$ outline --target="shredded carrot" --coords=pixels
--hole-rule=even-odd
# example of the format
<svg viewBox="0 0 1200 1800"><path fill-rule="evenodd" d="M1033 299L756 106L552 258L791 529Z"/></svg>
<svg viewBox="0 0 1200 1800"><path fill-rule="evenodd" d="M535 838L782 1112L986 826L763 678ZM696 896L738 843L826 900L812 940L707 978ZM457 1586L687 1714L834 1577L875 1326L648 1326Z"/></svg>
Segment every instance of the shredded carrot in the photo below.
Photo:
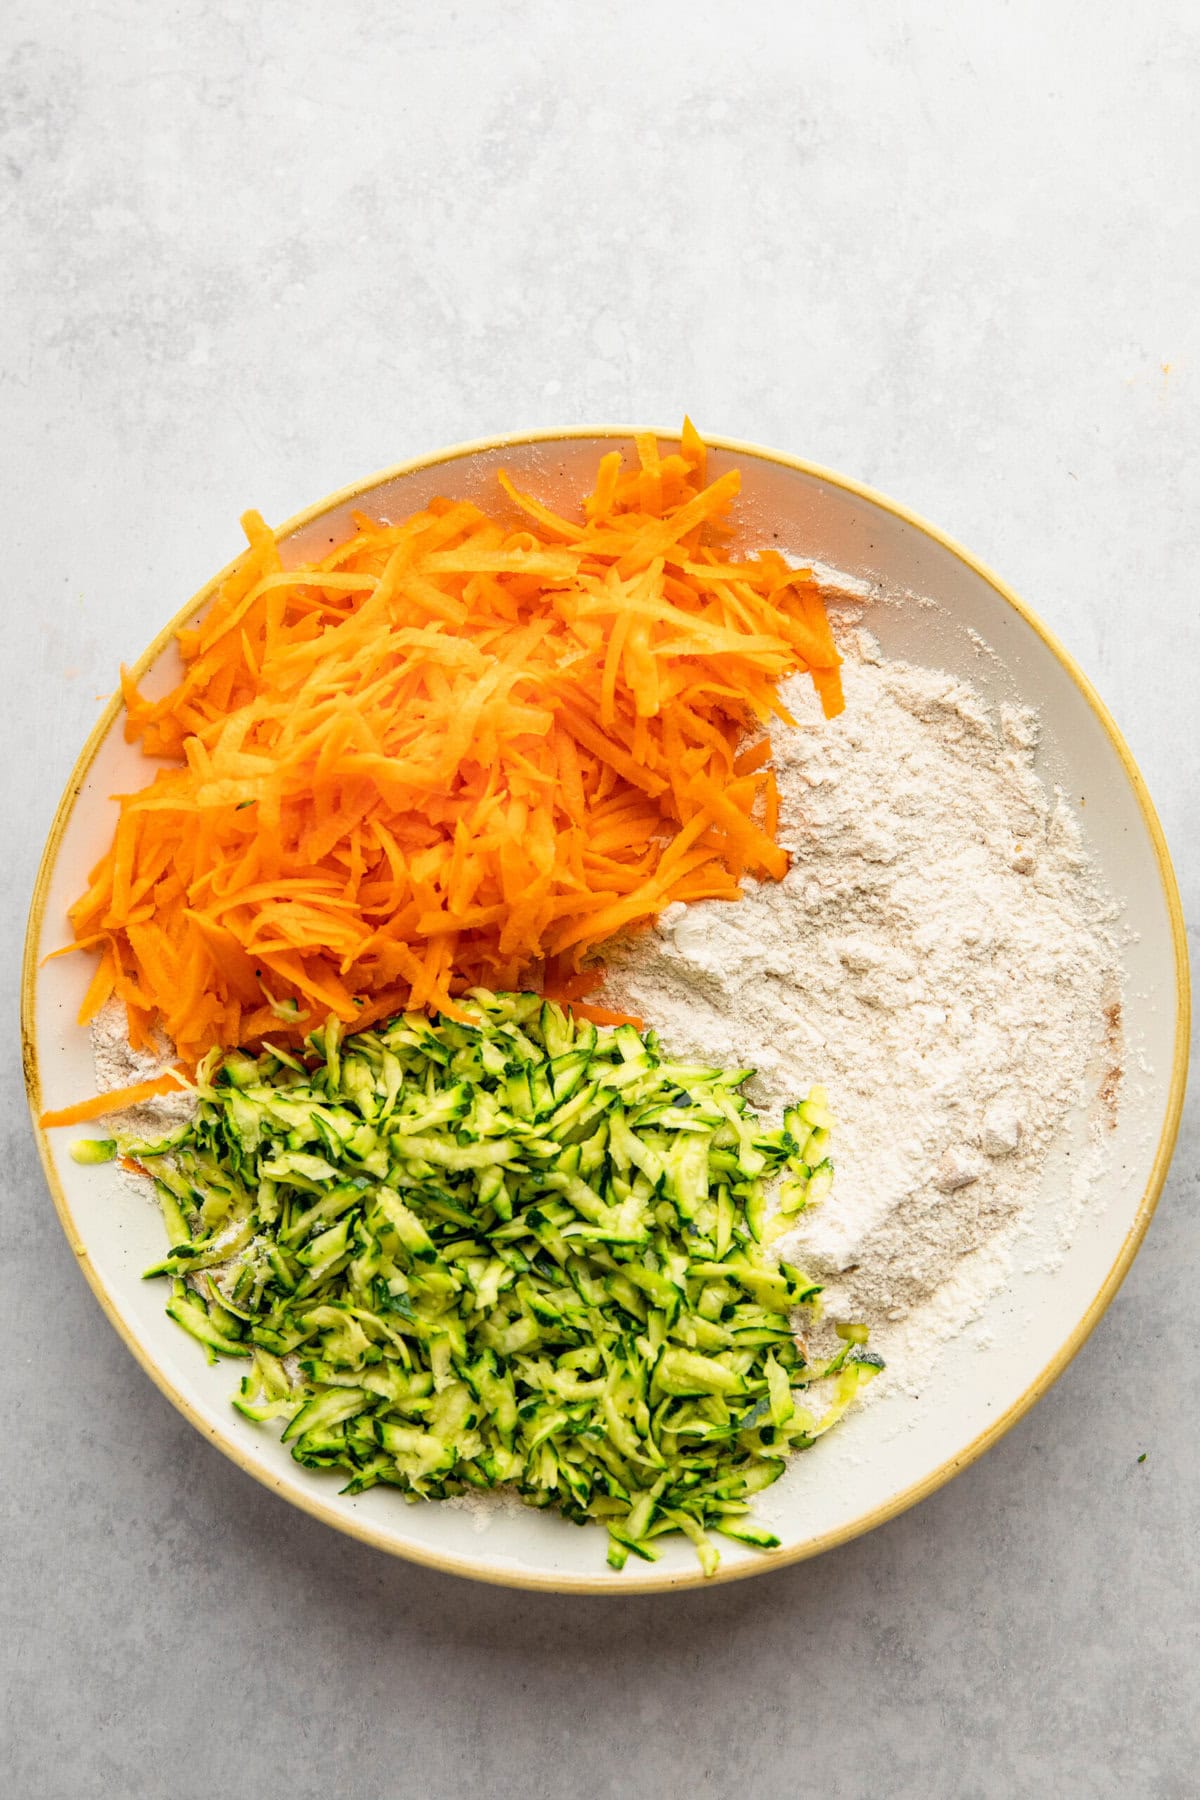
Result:
<svg viewBox="0 0 1200 1800"><path fill-rule="evenodd" d="M178 633L185 674L165 698L147 698L123 672L127 738L166 763L141 790L122 796L114 840L70 914L77 944L100 958L81 1013L86 1022L112 994L123 1000L136 1047L164 1029L189 1068L212 1046L299 1037L329 1011L350 1025L410 1006L446 1010L470 987L538 986L587 1012L585 975L606 937L644 927L674 899L737 898L744 876L777 879L786 871L765 722L789 717L777 693L782 679L808 669L829 717L841 708L837 653L814 579L773 552L735 550L728 514L740 482L735 470L705 484L705 447L688 421L677 452L639 436L635 469L610 452L577 515L553 511L503 477L496 512L442 498L394 525L355 515L356 533L316 563L285 571L274 536L255 513L243 519L250 547L205 616Z"/></svg>
<svg viewBox="0 0 1200 1800"><path fill-rule="evenodd" d="M598 1025L607 1026L615 1026L630 1024L640 1030L644 1028L644 1021L641 1017L618 1010L605 1008L582 1001L570 1002L570 1012Z"/></svg>
<svg viewBox="0 0 1200 1800"><path fill-rule="evenodd" d="M68 1107L42 1113L39 1123L47 1128L87 1123L110 1113L116 1113L169 1093L177 1093L187 1084L179 1074L169 1071L163 1075L126 1087L110 1090Z"/></svg>

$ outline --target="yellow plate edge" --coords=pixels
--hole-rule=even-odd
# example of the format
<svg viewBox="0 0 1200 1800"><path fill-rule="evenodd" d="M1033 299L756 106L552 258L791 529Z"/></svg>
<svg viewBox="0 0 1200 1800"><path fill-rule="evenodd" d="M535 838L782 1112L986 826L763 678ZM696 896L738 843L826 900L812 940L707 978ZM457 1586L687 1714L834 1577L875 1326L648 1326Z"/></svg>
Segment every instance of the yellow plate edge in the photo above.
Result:
<svg viewBox="0 0 1200 1800"><path fill-rule="evenodd" d="M1063 1347L1015 1402L959 1453L890 1500L842 1526L797 1545L762 1554L705 1577L700 1570L658 1575L542 1576L395 1545L373 1527L348 1518L317 1496L296 1496L207 1424L129 1332L82 1246L39 1119L42 1110L35 1022L37 955L50 880L61 841L89 769L121 709L120 690L110 698L77 759L55 813L35 881L25 941L21 985L22 1060L34 1131L45 1176L66 1236L101 1307L136 1360L178 1410L240 1468L291 1503L338 1530L386 1552L446 1572L502 1586L556 1592L616 1595L707 1587L768 1572L830 1550L881 1525L937 1490L972 1464L1041 1398L1084 1344L1118 1290L1143 1239L1164 1184L1177 1137L1187 1081L1190 1023L1189 957L1179 889L1164 834L1141 771L1103 701L1081 668L1025 601L968 550L924 518L868 486L821 466L749 442L704 434L709 447L785 466L871 503L922 532L978 575L1030 626L1072 678L1108 736L1130 780L1153 845L1170 922L1176 973L1176 1030L1167 1105L1151 1171L1132 1224L1096 1296ZM606 425L533 430L462 443L388 468L337 491L279 525L276 536L288 537L331 509L354 500L386 482L482 452L546 442L587 438L629 441L644 428ZM131 667L138 681L170 642L176 631L211 598L242 552L185 603ZM676 442L677 431L659 431L657 437Z"/></svg>

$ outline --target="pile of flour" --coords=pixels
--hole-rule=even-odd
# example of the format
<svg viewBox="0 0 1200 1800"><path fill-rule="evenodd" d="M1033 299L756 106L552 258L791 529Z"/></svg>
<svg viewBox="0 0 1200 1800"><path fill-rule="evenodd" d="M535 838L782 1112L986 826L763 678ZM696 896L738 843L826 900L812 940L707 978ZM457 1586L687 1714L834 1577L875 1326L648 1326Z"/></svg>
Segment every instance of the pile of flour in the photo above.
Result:
<svg viewBox="0 0 1200 1800"><path fill-rule="evenodd" d="M989 708L974 688L946 673L883 659L872 635L860 629L844 642L846 711L831 723L820 718L806 677L790 683L783 696L799 725L771 730L781 799L780 838L793 855L782 883L746 883L743 901L671 907L654 932L627 942L610 957L605 999L645 1017L673 1054L757 1069L747 1095L770 1116L814 1083L826 1086L835 1117L833 1195L804 1215L780 1251L825 1283L826 1331L838 1320L866 1320L891 1372L876 1388L920 1383L939 1344L977 1314L1007 1276L1011 1243L1035 1203L1048 1149L1073 1107L1092 1108L1089 1178L1098 1173L1120 1083L1120 991L1114 904L1099 888L1065 798L1047 791L1034 769L1038 719L1024 707Z"/></svg>

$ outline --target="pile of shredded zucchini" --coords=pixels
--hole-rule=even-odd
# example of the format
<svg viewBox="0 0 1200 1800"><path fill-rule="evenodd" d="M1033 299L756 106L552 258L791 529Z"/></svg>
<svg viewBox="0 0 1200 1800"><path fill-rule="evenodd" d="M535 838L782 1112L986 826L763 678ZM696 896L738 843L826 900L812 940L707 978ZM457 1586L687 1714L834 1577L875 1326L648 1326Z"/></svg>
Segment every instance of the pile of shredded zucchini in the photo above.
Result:
<svg viewBox="0 0 1200 1800"><path fill-rule="evenodd" d="M828 1115L819 1089L766 1131L738 1090L751 1071L679 1065L665 1057L654 1035L578 1022L536 996L474 992L471 1024L413 1013L343 1039L335 1021L312 1033L306 1060L281 1048L210 1056L200 1070L197 1113L187 1125L157 1142L111 1140L77 1147L86 1161L121 1152L153 1170L172 1247L151 1273L174 1278L169 1314L216 1356L251 1360L235 1406L253 1421L280 1419L299 1463L347 1471L350 1494L382 1482L430 1498L512 1484L527 1503L607 1526L611 1566L656 1555L660 1535L685 1532L709 1574L719 1561L709 1531L764 1549L779 1541L747 1520L751 1496L781 1475L785 1456L827 1430L880 1365L852 1326L832 1361L808 1365L796 1338L793 1308L811 1308L820 1290L795 1268L764 1255L768 1181L783 1173L782 1207L793 1212L829 1183ZM831 1383L817 1423L804 1390Z"/></svg>

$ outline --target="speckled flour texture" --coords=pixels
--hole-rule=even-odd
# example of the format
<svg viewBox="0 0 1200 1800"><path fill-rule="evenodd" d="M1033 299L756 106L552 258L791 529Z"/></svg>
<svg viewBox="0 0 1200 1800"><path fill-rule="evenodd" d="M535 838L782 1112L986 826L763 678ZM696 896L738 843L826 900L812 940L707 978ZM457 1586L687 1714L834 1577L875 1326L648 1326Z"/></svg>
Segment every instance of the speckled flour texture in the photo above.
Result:
<svg viewBox="0 0 1200 1800"><path fill-rule="evenodd" d="M113 996L102 1006L92 1023L91 1034L93 1057L98 1090L102 1092L149 1080L162 1075L173 1066L174 1058L170 1045L165 1043L153 1050L135 1050L129 1042L126 1011L123 1003ZM127 1136L153 1137L166 1133L191 1115L195 1105L192 1090L188 1087L177 1094L160 1095L135 1107L125 1109L119 1116L120 1131Z"/></svg>
<svg viewBox="0 0 1200 1800"><path fill-rule="evenodd" d="M1114 905L1097 887L1071 810L1034 772L1039 722L1027 708L989 708L975 689L943 672L883 660L871 633L848 633L844 714L824 722L802 677L785 692L798 726L771 728L781 797L781 837L793 858L782 883L747 883L744 901L671 908L650 936L628 942L611 958L606 994L652 1023L674 1053L755 1067L748 1094L771 1115L814 1082L825 1084L836 1119L834 1192L782 1242L782 1251L824 1281L827 1320L865 1319L890 1368L885 1386L918 1379L941 1342L975 1315L1006 1278L1012 1241L1035 1207L1055 1205L1060 1242L1099 1167L1120 1081L1120 992ZM1048 1149L1073 1107L1089 1108L1089 1151L1073 1192L1047 1201L1038 1191Z"/></svg>

